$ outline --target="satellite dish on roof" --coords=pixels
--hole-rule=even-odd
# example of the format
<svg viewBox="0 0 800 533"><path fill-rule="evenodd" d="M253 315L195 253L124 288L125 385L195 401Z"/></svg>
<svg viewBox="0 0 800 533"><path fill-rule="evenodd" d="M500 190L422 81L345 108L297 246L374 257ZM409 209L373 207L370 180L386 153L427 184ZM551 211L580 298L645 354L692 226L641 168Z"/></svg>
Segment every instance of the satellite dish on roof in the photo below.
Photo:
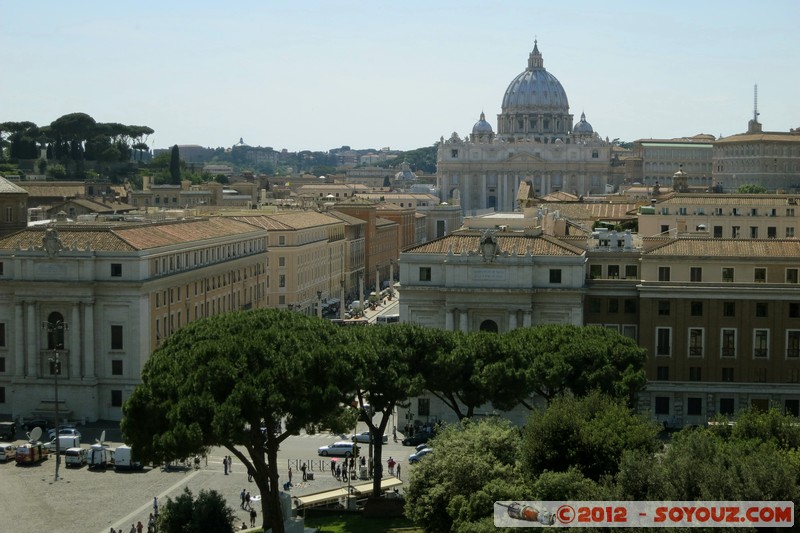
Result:
<svg viewBox="0 0 800 533"><path fill-rule="evenodd" d="M32 429L29 435L30 441L38 441L40 438L42 434L42 430L41 428L37 426Z"/></svg>
<svg viewBox="0 0 800 533"><path fill-rule="evenodd" d="M99 439L95 439L97 443L98 444L103 445L103 443L105 439L105 431L104 429L101 433L100 437Z"/></svg>

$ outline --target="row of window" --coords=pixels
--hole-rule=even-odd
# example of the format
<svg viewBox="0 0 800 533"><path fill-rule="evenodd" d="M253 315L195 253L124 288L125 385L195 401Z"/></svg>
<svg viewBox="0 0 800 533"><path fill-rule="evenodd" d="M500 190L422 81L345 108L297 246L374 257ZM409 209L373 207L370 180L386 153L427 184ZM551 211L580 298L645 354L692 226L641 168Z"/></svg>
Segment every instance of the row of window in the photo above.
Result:
<svg viewBox="0 0 800 533"><path fill-rule="evenodd" d="M654 411L655 415L664 416L669 416L671 413L670 407L672 402L670 397L666 396L655 396ZM686 404L686 414L690 416L696 416L703 415L703 397L688 397ZM723 415L735 415L735 398L719 398L718 402L718 412ZM800 400L796 399L786 399L784 402L784 412L788 415L796 417L800 416ZM751 407L765 412L769 407L769 401L764 399L751 400Z"/></svg>
<svg viewBox="0 0 800 533"><path fill-rule="evenodd" d="M562 284L562 269L549 269L549 283L554 284ZM431 267L419 267L419 281L431 281L431 276L432 272Z"/></svg>
<svg viewBox="0 0 800 533"><path fill-rule="evenodd" d="M769 316L770 312L770 307L769 302L755 302L754 307L754 316L757 318L765 318ZM722 301L721 315L724 317L736 317L737 311L736 301ZM705 306L703 301L689 301L689 315L693 317L700 317L704 316L704 310ZM657 303L657 316L670 316L672 313L672 301L668 300L659 300ZM800 318L800 303L794 302L789 302L787 316L790 318ZM594 299L590 299L590 304L595 304ZM629 300L634 303L636 300Z"/></svg>
<svg viewBox="0 0 800 533"><path fill-rule="evenodd" d="M785 268L784 283L797 284L800 280L800 269L796 268ZM754 267L752 282L757 283L767 283L767 267ZM721 277L722 281L732 283L736 281L735 272L735 267L721 267ZM671 267L667 266L658 267L658 281L668 282L671 281ZM703 282L703 267L690 267L690 282Z"/></svg>
<svg viewBox="0 0 800 533"><path fill-rule="evenodd" d="M245 241L198 250L191 252L183 252L157 258L152 260L152 269L153 275L161 275L229 260L230 258L263 252L266 248L264 239L253 239Z"/></svg>
<svg viewBox="0 0 800 533"><path fill-rule="evenodd" d="M770 355L770 341L771 333L770 329L757 328L752 330L752 350L750 354L753 359L768 359ZM704 357L708 354L705 345L706 338L705 329L697 327L689 327L687 333L687 357ZM738 356L737 350L738 346L738 330L734 328L720 328L719 345L720 349L719 354L721 358L734 358ZM656 327L656 356L662 356L669 357L673 355L672 327ZM800 330L785 330L785 351L782 355L787 359L800 359Z"/></svg>

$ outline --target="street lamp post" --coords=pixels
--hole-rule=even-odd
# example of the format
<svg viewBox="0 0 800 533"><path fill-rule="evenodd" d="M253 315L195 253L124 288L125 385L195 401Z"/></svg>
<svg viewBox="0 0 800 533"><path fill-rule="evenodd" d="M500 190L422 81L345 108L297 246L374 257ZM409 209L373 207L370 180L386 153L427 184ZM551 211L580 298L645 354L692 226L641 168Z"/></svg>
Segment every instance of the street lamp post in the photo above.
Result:
<svg viewBox="0 0 800 533"><path fill-rule="evenodd" d="M43 322L42 327L47 329L48 334L52 334L53 356L49 360L52 364L54 379L54 389L55 405L54 410L55 424L55 451L56 455L55 476L54 481L59 481L59 470L61 461L60 450L59 427L59 408L58 385L58 378L61 368L61 363L58 351L59 343L61 336L59 332L64 332L67 328L67 323L60 321L53 323Z"/></svg>

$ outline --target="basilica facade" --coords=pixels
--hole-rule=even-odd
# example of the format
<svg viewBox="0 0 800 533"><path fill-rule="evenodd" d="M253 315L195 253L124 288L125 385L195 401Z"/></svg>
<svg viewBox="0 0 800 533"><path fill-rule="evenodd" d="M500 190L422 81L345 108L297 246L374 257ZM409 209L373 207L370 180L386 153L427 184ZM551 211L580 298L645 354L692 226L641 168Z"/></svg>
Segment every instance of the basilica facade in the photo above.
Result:
<svg viewBox="0 0 800 533"><path fill-rule="evenodd" d="M514 201L521 182L528 182L536 196L542 196L559 190L578 195L606 194L606 185L619 183L623 176L622 167L613 160L612 144L597 135L583 113L577 124L570 113L567 95L559 80L544 68L542 56L536 42L525 70L511 81L503 97L501 111L497 118L497 133L481 113L470 134L463 139L455 133L440 142L437 157L437 184L443 201L460 204L464 213L468 215L484 210L514 211L517 207Z"/></svg>

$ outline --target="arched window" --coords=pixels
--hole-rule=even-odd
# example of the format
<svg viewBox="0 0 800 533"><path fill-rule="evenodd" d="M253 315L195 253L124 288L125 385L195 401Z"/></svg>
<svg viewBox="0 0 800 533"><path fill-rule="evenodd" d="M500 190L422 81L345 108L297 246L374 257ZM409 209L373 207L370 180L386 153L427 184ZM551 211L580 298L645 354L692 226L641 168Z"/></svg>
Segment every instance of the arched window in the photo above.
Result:
<svg viewBox="0 0 800 533"><path fill-rule="evenodd" d="M492 320L486 320L481 323L479 327L480 331L492 332L497 333L498 331L498 327L496 323Z"/></svg>
<svg viewBox="0 0 800 533"><path fill-rule="evenodd" d="M51 350L60 349L64 349L64 333L66 326L62 315L57 312L53 312L48 316L47 325L47 348Z"/></svg>

